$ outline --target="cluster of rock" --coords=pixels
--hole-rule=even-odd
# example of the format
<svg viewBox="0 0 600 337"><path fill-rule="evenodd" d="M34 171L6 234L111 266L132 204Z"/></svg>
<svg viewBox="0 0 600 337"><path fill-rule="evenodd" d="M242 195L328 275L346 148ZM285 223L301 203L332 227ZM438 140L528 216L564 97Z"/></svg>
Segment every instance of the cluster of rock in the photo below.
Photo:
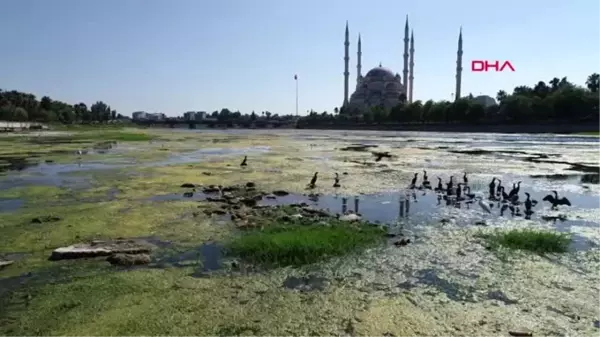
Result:
<svg viewBox="0 0 600 337"><path fill-rule="evenodd" d="M221 215L229 214L237 227L242 229L260 227L262 222L257 220L267 218L277 218L283 221L288 221L301 218L316 220L323 218L335 218L346 221L356 221L361 220L361 215L352 213L334 215L324 210L313 207L302 201L304 196L295 195L283 190L276 190L269 193L264 191L257 190L255 183L249 182L244 185L222 186L209 186L202 189L203 193L207 194L206 201L215 204L216 207L209 208L204 210L205 214L210 215L214 214ZM293 211L289 214L282 211L283 207ZM262 204L261 201L268 201Z"/></svg>
<svg viewBox="0 0 600 337"><path fill-rule="evenodd" d="M95 240L88 243L81 243L55 249L52 253L49 259L54 261L68 259L93 258L106 257L106 260L112 264L130 266L150 263L150 254L154 246L147 242L142 240L130 239L117 239L108 241Z"/></svg>

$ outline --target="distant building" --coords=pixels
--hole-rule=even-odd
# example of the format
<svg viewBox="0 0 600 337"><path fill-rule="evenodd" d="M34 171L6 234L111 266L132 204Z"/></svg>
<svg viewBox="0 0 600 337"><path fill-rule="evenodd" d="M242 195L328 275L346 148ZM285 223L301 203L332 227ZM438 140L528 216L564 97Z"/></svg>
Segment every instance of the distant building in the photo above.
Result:
<svg viewBox="0 0 600 337"><path fill-rule="evenodd" d="M490 107L491 106L497 105L497 104L496 100L492 97L485 95L481 95L476 97L475 98L474 96L473 101L482 105L486 108Z"/></svg>
<svg viewBox="0 0 600 337"><path fill-rule="evenodd" d="M132 119L135 120L144 120L148 119L148 113L143 111L132 112Z"/></svg>
<svg viewBox="0 0 600 337"><path fill-rule="evenodd" d="M157 121L161 121L166 119L166 115L163 113L148 113L143 111L140 111L132 113L133 120L144 120Z"/></svg>
<svg viewBox="0 0 600 337"><path fill-rule="evenodd" d="M206 112L204 111L189 111L185 113L184 114L184 119L188 121L198 121L203 120L206 116Z"/></svg>

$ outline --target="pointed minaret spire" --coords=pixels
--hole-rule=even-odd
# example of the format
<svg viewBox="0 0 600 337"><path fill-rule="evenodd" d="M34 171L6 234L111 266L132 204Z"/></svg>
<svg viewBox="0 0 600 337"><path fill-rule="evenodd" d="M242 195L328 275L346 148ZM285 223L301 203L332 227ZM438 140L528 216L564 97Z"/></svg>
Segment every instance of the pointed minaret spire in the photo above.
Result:
<svg viewBox="0 0 600 337"><path fill-rule="evenodd" d="M411 29L410 46L410 50L409 69L410 73L409 77L408 98L409 103L413 103L413 96L414 74L414 35L412 30Z"/></svg>
<svg viewBox="0 0 600 337"><path fill-rule="evenodd" d="M348 104L349 86L349 44L350 46L349 38L349 34L348 21L346 22L345 35L345 41L344 43L345 49L344 64L345 62L344 73L344 99L343 106L346 106Z"/></svg>
<svg viewBox="0 0 600 337"><path fill-rule="evenodd" d="M409 49L409 27L408 14L406 17L405 27L404 42L404 51L403 58L404 56L403 69L403 84L405 88L405 94L408 94L408 63L409 53L408 55Z"/></svg>
<svg viewBox="0 0 600 337"><path fill-rule="evenodd" d="M463 45L462 32L462 27L461 25L460 29L458 41L457 59L456 64L456 79L455 96L455 100L458 100L461 96L461 92L462 66Z"/></svg>
<svg viewBox="0 0 600 337"><path fill-rule="evenodd" d="M361 70L362 67L361 62L362 53L361 48L361 37L360 32L358 36L357 53L357 86L359 82L361 77L362 77Z"/></svg>

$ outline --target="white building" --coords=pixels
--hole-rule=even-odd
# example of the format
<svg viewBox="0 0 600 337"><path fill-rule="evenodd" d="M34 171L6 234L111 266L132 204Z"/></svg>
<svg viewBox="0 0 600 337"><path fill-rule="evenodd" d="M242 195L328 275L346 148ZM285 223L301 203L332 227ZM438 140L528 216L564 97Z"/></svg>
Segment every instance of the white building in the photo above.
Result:
<svg viewBox="0 0 600 337"><path fill-rule="evenodd" d="M184 119L190 121L198 121L203 120L206 116L206 112L204 111L189 111L185 113L184 114Z"/></svg>
<svg viewBox="0 0 600 337"><path fill-rule="evenodd" d="M148 113L143 111L136 111L138 112L133 112L132 115L133 120L144 120L148 119Z"/></svg>
<svg viewBox="0 0 600 337"><path fill-rule="evenodd" d="M161 121L166 119L166 115L163 113L149 113L142 111L138 111L133 113L132 114L133 120L146 120L157 121Z"/></svg>

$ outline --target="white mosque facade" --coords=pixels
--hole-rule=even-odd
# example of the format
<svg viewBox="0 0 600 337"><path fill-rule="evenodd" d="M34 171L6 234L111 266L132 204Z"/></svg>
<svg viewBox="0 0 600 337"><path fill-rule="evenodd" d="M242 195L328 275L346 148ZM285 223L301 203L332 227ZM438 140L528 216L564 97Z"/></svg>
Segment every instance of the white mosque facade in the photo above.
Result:
<svg viewBox="0 0 600 337"><path fill-rule="evenodd" d="M411 31L409 40L409 25L407 16L405 25L403 69L402 76L381 65L370 70L363 76L361 71L362 67L361 61L362 55L360 33L358 37L356 88L353 93L349 96L349 44L349 34L348 23L346 23L345 37L344 76L344 95L343 110L351 113L368 111L377 106L388 110L404 102L413 103L414 67L414 35ZM462 65L462 28L459 34L457 57L455 99L460 98Z"/></svg>

